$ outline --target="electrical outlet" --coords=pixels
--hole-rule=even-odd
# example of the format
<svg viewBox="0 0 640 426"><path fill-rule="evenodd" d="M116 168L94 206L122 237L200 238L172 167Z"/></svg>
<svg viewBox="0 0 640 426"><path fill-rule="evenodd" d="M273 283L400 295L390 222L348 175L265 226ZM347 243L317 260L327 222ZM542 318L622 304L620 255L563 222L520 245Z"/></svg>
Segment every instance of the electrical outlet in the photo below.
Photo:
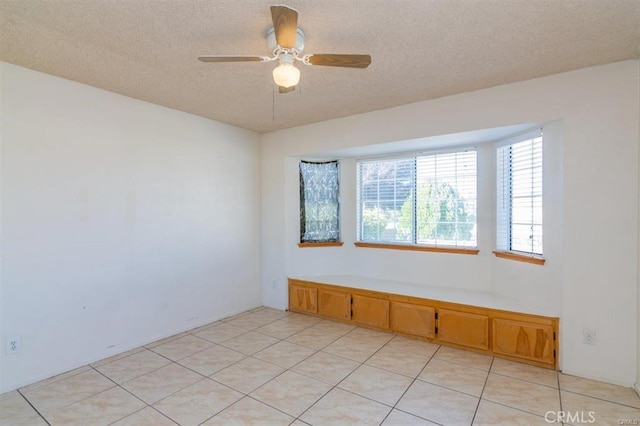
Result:
<svg viewBox="0 0 640 426"><path fill-rule="evenodd" d="M592 329L585 329L587 328L583 329L583 343L586 344L595 345L596 343L596 331Z"/></svg>
<svg viewBox="0 0 640 426"><path fill-rule="evenodd" d="M6 340L5 350L5 354L8 355L12 355L18 353L20 350L20 338L18 337L11 337Z"/></svg>

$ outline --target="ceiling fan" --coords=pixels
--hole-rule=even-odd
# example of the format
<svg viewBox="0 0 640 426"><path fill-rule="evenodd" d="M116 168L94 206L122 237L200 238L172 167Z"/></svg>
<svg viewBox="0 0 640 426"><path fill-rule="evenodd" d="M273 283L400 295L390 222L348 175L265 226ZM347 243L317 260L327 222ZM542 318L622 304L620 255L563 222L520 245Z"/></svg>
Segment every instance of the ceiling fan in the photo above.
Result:
<svg viewBox="0 0 640 426"><path fill-rule="evenodd" d="M274 82L278 85L280 94L294 91L300 79L300 70L294 66L295 60L307 65L329 66L355 68L367 68L371 62L371 55L349 54L302 54L305 36L303 30L297 27L298 15L297 11L286 6L277 5L270 7L273 25L267 32L266 36L268 49L272 52L272 56L235 56L217 55L201 56L197 59L203 62L270 62L278 60L280 64L273 71Z"/></svg>

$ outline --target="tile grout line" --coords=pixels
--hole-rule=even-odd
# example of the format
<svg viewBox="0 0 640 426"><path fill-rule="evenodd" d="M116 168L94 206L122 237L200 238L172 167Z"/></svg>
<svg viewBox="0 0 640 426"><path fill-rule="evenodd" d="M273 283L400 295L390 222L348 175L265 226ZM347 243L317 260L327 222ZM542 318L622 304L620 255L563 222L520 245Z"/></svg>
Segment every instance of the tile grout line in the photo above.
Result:
<svg viewBox="0 0 640 426"><path fill-rule="evenodd" d="M323 394L314 402L308 407L301 412L297 417L296 415L294 422L297 420L304 422L305 421L301 419L302 416L317 404L321 401L333 390L338 386L336 385L332 385L329 390Z"/></svg>
<svg viewBox="0 0 640 426"><path fill-rule="evenodd" d="M256 331L258 329L248 330L246 332L226 340L224 341L232 340L235 338L245 334L249 332L253 332L277 339L278 341L263 348L249 355L223 345L221 343L211 342L211 343L244 355L244 358L233 363L205 377L230 389L243 395L243 397L206 420L205 422L234 404L245 397L248 397L271 408L272 408L289 416L294 417L287 413L262 401L260 401L251 396L250 394L280 376L286 372L291 370L291 368L286 368L268 361L254 357L254 355L281 342L287 342L292 344L296 343L286 341L286 338L281 338ZM215 375L217 372L222 371L235 365L248 358L251 358L258 361L264 362L283 369L283 371L248 393L245 393L221 382L220 382L211 376ZM308 348L303 345L297 345L299 346L314 350L315 352L294 365L295 366L320 351L314 348ZM292 334L293 335L303 331L313 326L309 326L301 329L297 332ZM264 325L271 324L282 319L283 318L278 318ZM184 367L201 375L202 374L185 366ZM171 361L183 366L177 361ZM247 315L253 312L249 312L243 316ZM243 328L243 327L236 326L236 327ZM202 338L205 340L210 341L209 340ZM189 358L187 357L181 359Z"/></svg>
<svg viewBox="0 0 640 426"><path fill-rule="evenodd" d="M523 409L511 406L504 403L494 401L486 399L481 399L484 401L490 402L490 403L513 410L533 416L544 419L544 416L534 413L530 411L527 411Z"/></svg>
<svg viewBox="0 0 640 426"><path fill-rule="evenodd" d="M153 353L169 361L169 364L163 366L153 370L149 372L126 381L122 383L124 384L134 380L147 375L148 374L155 372L163 368L165 368L172 364L176 364L178 366L186 369L203 377L204 378L209 378L201 373L181 364L178 362L179 360L173 360L161 354L156 352L149 349ZM180 360L185 359L207 349L204 349L186 357L180 358Z"/></svg>
<svg viewBox="0 0 640 426"><path fill-rule="evenodd" d="M326 345L319 349L315 348L302 344L290 341L285 339L288 342L292 343L311 349L315 350L318 352L322 351L322 350L336 341L343 336L337 336L337 337ZM334 336L330 334L329 334L332 338ZM288 337L291 337L295 335L295 334L291 336Z"/></svg>
<svg viewBox="0 0 640 426"><path fill-rule="evenodd" d="M640 407L638 407L624 403L613 401L596 396L586 394L566 389L559 389L562 391L576 395L579 395L588 398L594 399L611 404L618 405L627 408L631 408L636 410L640 410Z"/></svg>
<svg viewBox="0 0 640 426"><path fill-rule="evenodd" d="M560 381L560 376L557 370L556 372L556 376L558 387L558 391L559 403L560 407L559 407L561 412L563 411L562 396L562 391ZM562 422L563 425L566 423Z"/></svg>
<svg viewBox="0 0 640 426"><path fill-rule="evenodd" d="M171 422L176 423L175 421L158 410L154 407L150 405L147 405L139 410L138 410L110 423L109 424L108 426L112 425L134 415L139 413L147 408L151 409L156 412L160 415L166 418L171 421Z"/></svg>
<svg viewBox="0 0 640 426"><path fill-rule="evenodd" d="M489 379L495 358L493 357L492 357L490 366L489 367L482 390L480 393L474 414L471 421L471 425L473 425L473 421L474 422L478 412L480 404L483 400L482 397L484 393L487 383Z"/></svg>
<svg viewBox="0 0 640 426"><path fill-rule="evenodd" d="M337 388L339 389L353 394L358 396L372 401L386 406L391 408L387 414L384 418L381 423L385 421L386 419L396 407L398 403L406 393L416 380L417 376L416 376L398 399L394 405L390 406L374 399L350 391L342 388ZM344 381L354 373L359 368L366 365L371 367L378 368L378 367L368 365L367 362L391 342L395 337L400 335L393 333L392 334L393 337L386 342L377 350L362 362L361 362L359 366L346 376L333 387L338 387L338 385ZM429 358L418 374L419 375L424 369L429 362L440 348L440 345ZM400 375L406 377L408 377L395 372L380 368L380 370L386 371L391 373ZM414 414L408 413L412 415ZM422 417L416 416L420 418Z"/></svg>
<svg viewBox="0 0 640 426"><path fill-rule="evenodd" d="M297 417L283 411L263 401L261 401L250 395L250 394L264 386L283 374L288 371L290 371L290 369L271 363L267 361L256 358L253 355L274 345L281 342L286 341L286 340L274 336L266 335L280 340L250 355L242 354L246 356L241 360L237 361L226 367L217 371L222 371L248 358L252 358L278 367L285 370L280 373L261 385L247 393L241 391L216 380L211 376L217 373L217 372L212 373L212 375L206 377L211 380L224 386L243 395L239 399L234 402L221 410L215 413L201 422L200 425L212 419L221 413L239 402L245 398L249 398L257 402L293 418L294 419L290 424L296 421ZM317 350L313 354L308 357L312 356L319 351ZM222 346L228 349L233 350L233 349ZM257 332L260 334L267 335L262 333L261 333ZM232 340L232 338L227 340ZM303 331L303 329L299 331ZM242 352L236 351L240 353Z"/></svg>
<svg viewBox="0 0 640 426"><path fill-rule="evenodd" d="M491 374L516 380L530 384L547 387L548 388L555 389L559 389L559 385L556 387L545 384L531 380L525 379L518 377L516 377L513 375L504 374L504 373L491 372Z"/></svg>
<svg viewBox="0 0 640 426"><path fill-rule="evenodd" d="M475 398L480 398L480 396L468 393L464 391L440 384L416 377L415 380L420 381L418 382L429 384L433 386L451 391L458 393ZM487 370L487 376L489 372ZM486 381L488 379L485 379L485 383Z"/></svg>
<svg viewBox="0 0 640 426"><path fill-rule="evenodd" d="M152 409L173 422L179 425L178 421L173 419L154 407L153 405L180 392L189 387L205 379L209 379L219 384L237 392L239 391L212 379L211 378L180 364L176 361L172 360L161 354L155 352L148 348L146 349L169 361L167 365L160 367L142 375L131 379L123 383L123 384L166 367L172 364L182 367L202 377L201 379L177 390L151 404L148 403L138 396L113 380L101 372L97 370L96 371L112 382L118 387L131 395L145 404L147 406L115 421L110 424L112 424L140 411L147 407ZM182 358L183 359L189 356Z"/></svg>
<svg viewBox="0 0 640 426"><path fill-rule="evenodd" d="M462 367L484 372L490 371L485 369L481 368L461 362L452 361L447 359L438 358L437 361L442 362L456 366ZM449 347L450 349L454 349L460 351L470 354L475 354L492 358L492 364L494 356L489 355L479 354L475 352L464 350L466 349L453 348Z"/></svg>
<svg viewBox="0 0 640 426"><path fill-rule="evenodd" d="M545 385L535 382L533 382L515 377L497 373L492 371L493 365L496 358L492 357L491 365L488 370L477 369L488 373L482 390L480 396L476 396L462 391L438 384L426 381L417 377L416 379L439 387L468 395L478 399L478 404L476 408L476 412L474 414L474 420L481 401L484 400L510 409L515 410L538 417L544 417L540 415L502 403L482 398L487 383L490 375L493 374L519 381L532 384L543 386L554 389L558 389L551 386ZM449 364L458 365L469 367L468 365L448 361L440 359L438 360L441 361L449 363Z"/></svg>
<svg viewBox="0 0 640 426"><path fill-rule="evenodd" d="M283 369L283 371L278 374L259 386L247 393L242 392L236 389L232 389L243 394L244 396L252 399L271 408L283 413L289 416L294 418L294 422L299 418L295 416L269 404L269 403L260 400L251 395L254 392L270 383L287 372L290 371L294 373L302 375L301 373L294 372L289 369L270 363L267 361L261 360L255 357L254 359L265 362ZM318 401L324 397L324 393L323 396L318 399ZM239 401L237 401L229 406L233 405ZM216 416L215 415L208 419L208 420ZM249 357L254 358L251 354ZM313 405L311 406L315 405L315 401ZM216 415L218 414L220 413L216 413ZM216 379L211 379L214 380ZM223 411L225 410L220 410Z"/></svg>
<svg viewBox="0 0 640 426"><path fill-rule="evenodd" d="M299 419L295 416L286 412L263 401L257 399L249 394L247 394L246 397L251 399L266 406L278 411L294 419L291 423L295 422L295 421Z"/></svg>
<svg viewBox="0 0 640 426"><path fill-rule="evenodd" d="M86 365L88 367L100 375L114 384L114 386L100 391L72 403L59 408L63 409L77 403L81 402L112 389L119 388L128 393L135 398L144 404L145 404L145 407L128 414L125 416L115 420L108 424L112 424L140 411L149 406L147 403L140 398L121 386L112 379L105 374L100 371L90 364ZM136 354L131 354L119 359L124 359ZM50 425L50 423L45 419L46 423ZM116 360L111 362L118 361Z"/></svg>
<svg viewBox="0 0 640 426"><path fill-rule="evenodd" d="M133 377L122 383L125 383L131 381L143 376L154 372L160 369L165 367L174 362L166 357L153 351L150 349L145 348L145 349L160 357L165 359L165 360L169 361L169 364L156 368L138 376ZM104 365L107 365L130 357L131 356L144 352L144 350L127 356L111 362L106 364L95 367L91 365L88 365L90 368L102 375L114 383L118 386L120 386L120 384L116 382L104 373L98 369Z"/></svg>
<svg viewBox="0 0 640 426"><path fill-rule="evenodd" d="M81 368L87 367L89 369L77 374L83 374L91 371L92 370L98 374L104 377L115 385L96 392L86 396L76 401L71 402L65 405L55 408L55 411L58 411L66 408L70 406L81 402L107 391L119 386L119 385L99 371L89 364ZM38 411L31 403L26 396L22 395L19 389L17 389L18 393L24 397L27 401L42 418L50 425L49 421L47 420L45 416ZM55 413L53 410L51 414L52 415ZM77 375L73 375L72 377Z"/></svg>
<svg viewBox="0 0 640 426"><path fill-rule="evenodd" d="M301 419L302 416L317 404L323 399L332 391L337 388L341 390L347 391L337 386L349 377L359 368L365 364L365 362L373 356L385 346L388 342L388 341L375 351L368 357L364 361L360 362L360 365L353 370L348 374L344 378L334 385L318 399L301 413L297 416L295 420L299 420L303 422L305 421ZM344 334L334 341L334 342L345 336L357 328L357 327ZM363 396L350 392L351 393L361 397ZM377 401L371 400L378 403L381 403ZM321 351L319 349L316 353ZM370 398L363 397L370 400ZM393 339L392 337L389 341ZM348 358L340 357L346 359ZM359 362L358 360L354 362Z"/></svg>
<svg viewBox="0 0 640 426"><path fill-rule="evenodd" d="M270 337L278 340L279 341L270 344L247 356L252 356L252 355L270 347L278 343L282 340L272 336L268 336L261 333L256 333L266 337ZM250 332L256 332L252 330L251 330L246 333L244 333L238 336L225 340L225 342L227 342L234 339L238 337L244 336ZM245 354L243 353L245 352L240 352L239 350L226 346L222 343L219 343L219 345L231 350Z"/></svg>
<svg viewBox="0 0 640 426"><path fill-rule="evenodd" d="M390 415L393 410L397 410L408 414L425 420L433 423L440 424L434 421L424 418L413 413L410 413L396 407L398 404L418 379L418 378L423 372L427 366L434 358L437 353L442 347L440 344L438 347L431 355L425 364L418 373L413 379L411 383L405 390L393 406L391 411L387 415L383 421Z"/></svg>
<svg viewBox="0 0 640 426"><path fill-rule="evenodd" d="M139 412L143 410L148 407L152 409L172 421L174 420L170 418L163 413L156 409L150 404L143 400L139 397L110 378L103 373L93 367L90 367L110 381L115 384L115 386L130 394L135 398L141 401L146 406L141 409L127 415L110 423L110 425ZM157 371L157 369L152 371ZM142 376L137 376L140 377ZM130 379L133 380L135 379ZM114 388L109 388L112 389Z"/></svg>
<svg viewBox="0 0 640 426"><path fill-rule="evenodd" d="M492 365L488 372L487 379L485 382L485 387L483 387L482 396L486 386L486 382L491 374L497 375L503 377L533 385L544 386L548 388L554 389L558 389L551 386L544 385L539 383L521 379L516 377L508 376L490 371L493 367L493 360ZM505 403L483 398L481 395L480 399L494 404L524 413L538 417L545 418L542 415L520 408L505 404ZM494 356L494 360L496 359Z"/></svg>
<svg viewBox="0 0 640 426"><path fill-rule="evenodd" d="M41 380L37 382L22 386L16 389L29 392L34 391L53 384L59 382L57 381L65 380L78 375L86 372L90 364L87 364L55 375ZM73 374L69 373L76 372ZM70 374L67 376L65 375ZM41 383L46 382L48 383Z"/></svg>
<svg viewBox="0 0 640 426"><path fill-rule="evenodd" d="M241 398L224 408L202 422L200 424L204 423L210 420L219 414L223 411L229 408L237 403L246 397L258 402L269 407L285 414L291 417L295 417L290 414L283 411L265 402L259 400L250 395L252 393L270 382L283 374L288 370L285 369L284 371L278 374L266 382L247 393L246 393L216 380L211 377L207 377L211 380L232 390L241 394L242 396ZM253 356L249 355L243 359L245 359L250 357L253 358Z"/></svg>
<svg viewBox="0 0 640 426"><path fill-rule="evenodd" d="M283 369L283 371L270 379L266 382L252 390L248 393L245 393L216 380L210 376L209 377L210 379L235 391L240 393L244 396L237 401L232 404L226 407L205 420L203 423L210 420L221 412L234 405L239 401L246 397L250 398L255 401L264 405L293 418L294 418L292 423L299 419L297 417L292 415L278 408L273 406L266 402L257 399L250 394L266 385L282 375L288 371L298 374L303 375L290 369L319 352L320 350L313 348L309 348L303 345L298 345L306 348L314 350L315 352L294 365L290 368L286 368L268 361L259 358L255 358L254 355L264 350L281 342L286 342L296 344L292 342L288 342L286 339L282 339L274 336L268 336L278 339L278 341L250 355L245 356L244 360L250 358L270 364ZM238 363L243 360L241 360L240 360L218 371L221 371L234 365ZM318 401L323 398L325 394L318 399ZM304 328L306 329L311 327L311 326ZM315 405L316 401L312 406ZM300 332L304 330L303 328ZM243 355L247 354L242 353ZM233 349L227 348L231 350Z"/></svg>
<svg viewBox="0 0 640 426"><path fill-rule="evenodd" d="M36 408L26 396L21 393L20 389L16 389L16 391L29 405L47 425L51 426L51 424L40 411L36 409Z"/></svg>
<svg viewBox="0 0 640 426"><path fill-rule="evenodd" d="M243 396L233 403L212 415L212 416L206 419L201 423L203 423L209 420L217 415L221 412L233 405L245 397L250 397L249 394L246 394L225 384L214 379L210 376L203 375L203 374L179 363L180 360L185 359L191 356L204 351L211 348L206 348L200 351L194 353L175 361L157 352L153 351L153 348L157 347L162 345L156 345L151 348L143 347L147 350L169 361L169 364L154 370L150 372L145 374L145 375L158 370L172 364L175 364L201 376L202 376L202 379L196 382L178 390L168 395L153 403L154 404L172 396L191 386L196 383L198 383L204 379L208 379L235 392L239 393ZM173 422L178 423L177 421L171 418L155 408L152 404L147 403L127 389L114 382L114 381L102 373L98 371L98 372L114 383L119 387L129 393L136 398L143 402L147 406L139 410L122 418L124 418L136 413L147 407L149 407L160 414ZM225 348L233 351L233 349L224 346L219 344L200 337L199 336L195 336L192 332L188 332L185 336L179 337L193 336L211 343ZM240 353L246 356L241 360L239 360L222 369L217 371L221 371L236 364L245 359L250 357L253 358L253 354L251 355L247 355L241 352L234 350L236 352ZM254 330L246 330L245 328L246 332L227 340L232 340L233 338L238 337ZM261 401L258 401L278 411L282 412L282 411L265 403ZM178 339L172 339L164 343L169 343L174 341ZM241 315L243 316L248 315L254 311L250 311L245 314ZM267 346L270 347L280 342L275 342L274 344ZM134 380L139 377L142 377L143 375L130 379ZM283 373L288 370L285 370L276 377ZM256 388L250 392L252 392L259 388ZM267 383L274 379L273 378L267 382ZM115 421L119 421L123 419L119 419ZM283 341L281 338L279 341ZM215 372L211 374L218 373ZM267 349L265 348L260 350ZM284 413L288 415L288 413Z"/></svg>
<svg viewBox="0 0 640 426"><path fill-rule="evenodd" d="M295 418L292 423L294 423L298 420L306 424L309 424L300 418L318 403L333 390L337 387L337 385L343 380L334 385L330 385L329 390L324 393L316 400L301 413L297 416L291 416ZM301 373L299 373L290 369L287 369L278 376L283 374L288 371L290 371L293 373L300 374L300 375L319 382L324 384L328 384L321 381L315 378L307 376ZM317 353L322 351L322 349L310 348L316 351L313 354L307 357L303 360L294 365L292 368L304 361L310 358ZM332 342L325 346L325 348L340 339L353 330L339 336ZM353 370L347 377L352 373L360 367L353 368ZM346 359L346 358L340 357ZM324 352L327 353L329 352Z"/></svg>

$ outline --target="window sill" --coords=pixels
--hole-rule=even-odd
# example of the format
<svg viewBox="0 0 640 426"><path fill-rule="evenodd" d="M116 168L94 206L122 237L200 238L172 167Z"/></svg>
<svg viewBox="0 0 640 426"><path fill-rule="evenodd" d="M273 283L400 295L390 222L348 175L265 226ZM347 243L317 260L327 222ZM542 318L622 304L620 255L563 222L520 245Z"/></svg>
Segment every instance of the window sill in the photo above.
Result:
<svg viewBox="0 0 640 426"><path fill-rule="evenodd" d="M339 241L337 242L306 242L300 243L299 242L298 247L302 248L321 247L338 247L343 245L344 243Z"/></svg>
<svg viewBox="0 0 640 426"><path fill-rule="evenodd" d="M421 251L445 253L472 255L477 255L480 251L474 248L446 247L426 246L410 244L397 244L379 243L358 242L354 243L355 247L385 249L403 250L414 251Z"/></svg>
<svg viewBox="0 0 640 426"><path fill-rule="evenodd" d="M536 256L532 255L516 254L518 253L499 251L493 251L494 255L499 258L502 258L516 261L529 263L539 265L544 265L546 259Z"/></svg>

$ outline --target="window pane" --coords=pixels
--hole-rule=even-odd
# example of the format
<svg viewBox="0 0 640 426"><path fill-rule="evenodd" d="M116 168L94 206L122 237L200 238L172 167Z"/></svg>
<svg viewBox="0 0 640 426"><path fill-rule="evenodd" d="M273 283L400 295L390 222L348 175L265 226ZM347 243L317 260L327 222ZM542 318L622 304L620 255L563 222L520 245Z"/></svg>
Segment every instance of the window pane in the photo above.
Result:
<svg viewBox="0 0 640 426"><path fill-rule="evenodd" d="M392 242L455 246L476 246L476 152L472 150L442 154L422 155L409 158L362 161L358 162L358 237L359 241Z"/></svg>
<svg viewBox="0 0 640 426"><path fill-rule="evenodd" d="M300 242L323 242L339 240L339 204L338 181L339 175L337 162L320 163L300 162L300 207L301 213Z"/></svg>
<svg viewBox="0 0 640 426"><path fill-rule="evenodd" d="M529 252L531 251L533 235L532 228L530 224L513 223L512 226L511 244L512 250L518 251Z"/></svg>
<svg viewBox="0 0 640 426"><path fill-rule="evenodd" d="M542 198L543 179L542 174L542 137L538 137L499 148L497 152L497 239L498 249L524 252L534 254L542 254L542 221L543 217Z"/></svg>
<svg viewBox="0 0 640 426"><path fill-rule="evenodd" d="M359 240L374 242L412 242L413 238L412 221L413 199L411 195L414 181L414 159L389 159L363 162L358 163L358 210Z"/></svg>
<svg viewBox="0 0 640 426"><path fill-rule="evenodd" d="M476 246L475 224L476 220L476 152L472 151L460 152L423 156L417 157L417 182L416 203L417 243L448 246Z"/></svg>

